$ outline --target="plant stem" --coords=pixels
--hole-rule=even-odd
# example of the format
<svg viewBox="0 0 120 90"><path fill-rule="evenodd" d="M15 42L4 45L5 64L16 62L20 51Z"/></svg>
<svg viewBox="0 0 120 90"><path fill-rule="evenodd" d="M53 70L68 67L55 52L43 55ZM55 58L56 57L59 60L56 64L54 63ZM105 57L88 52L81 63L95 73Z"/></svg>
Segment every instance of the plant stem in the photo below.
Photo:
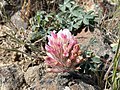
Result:
<svg viewBox="0 0 120 90"><path fill-rule="evenodd" d="M119 54L120 42L120 38L119 40L117 49L113 62L113 74L112 78L113 86L113 90L117 90L117 86L116 77L117 69L119 61L120 53Z"/></svg>

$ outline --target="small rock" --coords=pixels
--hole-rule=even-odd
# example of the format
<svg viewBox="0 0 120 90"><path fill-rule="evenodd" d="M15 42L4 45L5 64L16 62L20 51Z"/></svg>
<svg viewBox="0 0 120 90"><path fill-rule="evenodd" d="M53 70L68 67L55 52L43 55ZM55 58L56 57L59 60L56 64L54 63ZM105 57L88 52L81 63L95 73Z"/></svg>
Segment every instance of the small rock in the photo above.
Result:
<svg viewBox="0 0 120 90"><path fill-rule="evenodd" d="M35 81L35 79L39 80L39 75L38 77L39 73L39 67L37 66L32 66L34 67L29 67L28 69L24 74L25 79L27 84L30 85Z"/></svg>
<svg viewBox="0 0 120 90"><path fill-rule="evenodd" d="M40 65L38 66L29 67L26 72L24 73L24 77L27 84L30 86L30 88L35 88L35 90L40 90L38 88L40 88L40 81L43 75L44 75L44 70L41 70L41 66ZM34 89L33 90L34 90Z"/></svg>
<svg viewBox="0 0 120 90"><path fill-rule="evenodd" d="M0 90L20 90L20 88L23 84L24 81L23 74L19 67L15 65L10 65L8 66L0 67L0 83L1 81L0 86Z"/></svg>
<svg viewBox="0 0 120 90"><path fill-rule="evenodd" d="M26 29L28 25L21 17L21 14L19 10L18 12L17 12L11 17L11 21L14 25L15 26L12 25L14 29L16 27L18 29Z"/></svg>
<svg viewBox="0 0 120 90"><path fill-rule="evenodd" d="M95 89L97 88L93 86L89 84L88 84L82 80L82 79L86 78L81 75L76 74L78 73L65 73L63 74L62 74L56 77L59 77L56 79L57 81L58 86L60 90L98 90L100 89ZM64 89L62 88L65 87ZM70 84L71 83L73 84Z"/></svg>

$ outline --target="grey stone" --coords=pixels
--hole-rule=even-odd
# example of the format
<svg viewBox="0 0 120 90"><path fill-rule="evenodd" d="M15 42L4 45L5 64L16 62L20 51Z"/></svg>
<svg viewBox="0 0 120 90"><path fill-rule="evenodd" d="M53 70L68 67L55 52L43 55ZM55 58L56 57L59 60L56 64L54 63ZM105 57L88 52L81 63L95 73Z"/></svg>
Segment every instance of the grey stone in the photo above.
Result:
<svg viewBox="0 0 120 90"><path fill-rule="evenodd" d="M29 67L25 73L24 72L24 76L26 83L31 87L28 87L34 90L40 90L37 88L41 88L39 87L40 85L40 81L42 78L42 77L44 74L45 73L43 69L43 72L41 69L43 68L39 65L37 66Z"/></svg>
<svg viewBox="0 0 120 90"><path fill-rule="evenodd" d="M11 18L11 22L14 24L13 27L14 29L15 27L20 30L21 29L26 29L28 25L29 24L25 22L21 17L21 12L20 11L16 12Z"/></svg>
<svg viewBox="0 0 120 90"><path fill-rule="evenodd" d="M20 90L20 88L22 85L24 81L23 74L19 67L15 65L10 65L8 66L0 67L0 90Z"/></svg>

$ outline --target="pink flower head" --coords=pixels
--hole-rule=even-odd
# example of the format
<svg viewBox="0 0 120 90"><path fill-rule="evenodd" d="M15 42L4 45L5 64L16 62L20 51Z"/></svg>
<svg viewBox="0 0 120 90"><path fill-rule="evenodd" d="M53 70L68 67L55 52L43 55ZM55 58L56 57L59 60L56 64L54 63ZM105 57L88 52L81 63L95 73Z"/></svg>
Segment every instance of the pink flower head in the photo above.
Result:
<svg viewBox="0 0 120 90"><path fill-rule="evenodd" d="M45 48L47 52L47 56L45 60L45 63L51 68L48 68L48 71L53 72L64 72L73 70L77 67L74 66L80 63L79 56L80 49L78 44L77 41L74 36L72 36L70 31L67 29L63 29L65 30L61 30L57 33L54 31L51 32L51 35L48 36L48 45L45 46Z"/></svg>

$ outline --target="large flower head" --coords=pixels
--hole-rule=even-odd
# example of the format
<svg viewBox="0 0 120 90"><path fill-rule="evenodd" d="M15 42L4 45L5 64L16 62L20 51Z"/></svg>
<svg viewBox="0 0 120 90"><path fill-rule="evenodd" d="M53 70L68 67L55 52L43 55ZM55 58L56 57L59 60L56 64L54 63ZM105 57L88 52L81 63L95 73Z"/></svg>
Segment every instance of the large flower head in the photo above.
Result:
<svg viewBox="0 0 120 90"><path fill-rule="evenodd" d="M45 48L47 52L47 56L45 60L45 63L51 68L48 68L48 71L53 72L64 72L68 71L75 70L76 67L75 66L81 62L80 57L79 59L80 49L76 39L75 38L68 29L63 29L65 30L61 30L57 33L54 31L53 30L49 36L48 34L48 45L45 46Z"/></svg>

